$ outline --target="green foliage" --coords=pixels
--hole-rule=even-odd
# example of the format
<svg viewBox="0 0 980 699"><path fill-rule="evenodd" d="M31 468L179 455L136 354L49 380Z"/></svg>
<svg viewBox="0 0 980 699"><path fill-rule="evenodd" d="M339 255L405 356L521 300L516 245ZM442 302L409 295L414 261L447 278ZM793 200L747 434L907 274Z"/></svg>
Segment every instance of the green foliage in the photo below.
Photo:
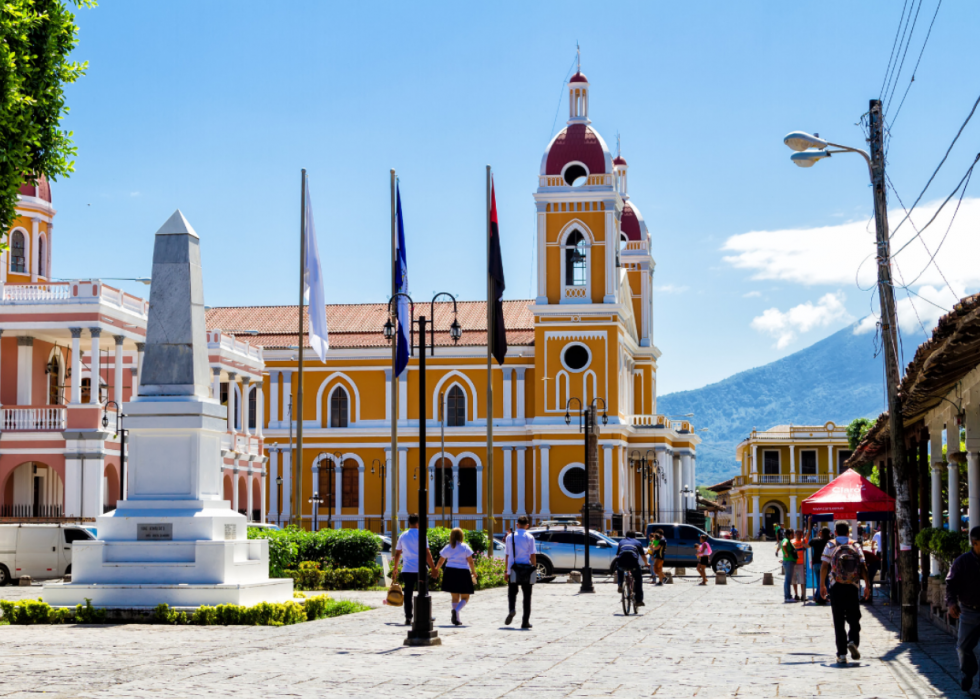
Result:
<svg viewBox="0 0 980 699"><path fill-rule="evenodd" d="M186 613L182 611L173 611L166 603L160 603L154 610L153 617L153 621L158 624L181 625L186 625L190 622Z"/></svg>
<svg viewBox="0 0 980 699"><path fill-rule="evenodd" d="M327 568L321 571L319 563L307 562L301 562L298 570L285 570L286 577L293 577L295 589L304 590L365 590L375 585L381 575L380 567L373 565L360 568Z"/></svg>
<svg viewBox="0 0 980 699"><path fill-rule="evenodd" d="M19 625L52 624L63 623L71 618L71 610L63 609L56 609L39 599L26 599L14 602L6 600L0 601L0 610L2 610L3 616L10 624Z"/></svg>
<svg viewBox="0 0 980 699"><path fill-rule="evenodd" d="M860 417L851 421L845 430L848 438L849 448L852 450L856 449L858 445L869 431L875 424L874 420L867 418Z"/></svg>
<svg viewBox="0 0 980 699"><path fill-rule="evenodd" d="M205 626L218 625L217 615L217 611L215 607L205 605L198 608L194 613L191 620L193 624Z"/></svg>
<svg viewBox="0 0 980 699"><path fill-rule="evenodd" d="M371 608L358 602L346 600L334 600L325 595L319 595L307 599L304 606L307 620L311 621L326 618L330 618L363 611L367 611Z"/></svg>
<svg viewBox="0 0 980 699"><path fill-rule="evenodd" d="M0 12L0 142L2 149L0 160L0 233L5 236L13 221L19 186L27 179L32 182L44 175L53 180L60 176L68 176L74 169L73 158L77 151L71 140L72 133L60 129L60 121L68 113L63 89L84 74L87 64L67 60L78 41L74 15L62 0L5 0ZM94 0L70 0L77 6L94 6Z"/></svg>
<svg viewBox="0 0 980 699"><path fill-rule="evenodd" d="M705 500L713 501L717 500L718 494L714 491L709 490L706 486L697 486L696 488L698 496Z"/></svg>
<svg viewBox="0 0 980 699"><path fill-rule="evenodd" d="M324 567L349 568L360 568L372 566L381 548L379 537L368 531L353 529L326 529L315 532L301 530L295 527L289 527L283 530L269 530L253 528L248 531L249 539L269 539L270 561L270 577L288 577L286 570L296 570L301 562L315 562Z"/></svg>
<svg viewBox="0 0 980 699"><path fill-rule="evenodd" d="M438 561L440 551L449 543L451 529L444 527L435 527L427 529L427 544L434 561ZM490 545L490 538L488 534L482 531L470 530L464 530L464 540L476 554L486 553L489 549Z"/></svg>
<svg viewBox="0 0 980 699"><path fill-rule="evenodd" d="M952 532L942 529L927 527L920 531L915 540L916 547L938 558L944 570L948 570L954 560L960 555L967 552L970 547L968 534L960 532Z"/></svg>
<svg viewBox="0 0 980 699"><path fill-rule="evenodd" d="M91 604L91 598L85 598L85 606L80 604L76 606L75 617L75 622L82 624L101 624L106 622L106 609L94 608Z"/></svg>
<svg viewBox="0 0 980 699"><path fill-rule="evenodd" d="M269 578L281 578L288 577L284 571L296 567L299 548L297 543L286 530L269 530L257 528L248 528L247 535L249 539L267 539L269 552Z"/></svg>
<svg viewBox="0 0 980 699"><path fill-rule="evenodd" d="M507 581L505 575L506 572L503 558L498 557L492 558L481 555L474 558L477 572L477 582L475 586L475 590L482 590L506 585Z"/></svg>

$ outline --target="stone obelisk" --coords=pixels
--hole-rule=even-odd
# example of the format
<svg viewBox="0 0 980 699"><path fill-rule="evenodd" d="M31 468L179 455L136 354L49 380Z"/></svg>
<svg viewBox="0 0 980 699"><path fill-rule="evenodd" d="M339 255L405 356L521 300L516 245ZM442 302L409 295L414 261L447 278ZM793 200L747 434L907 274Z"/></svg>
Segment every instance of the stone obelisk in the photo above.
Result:
<svg viewBox="0 0 980 699"><path fill-rule="evenodd" d="M87 597L101 607L153 607L161 603L187 608L224 603L245 604L292 599L292 579L268 579L268 541L247 539L247 520L221 496L222 441L227 436L226 409L210 396L210 370L207 351L199 237L178 209L156 234L145 351L137 399L123 405L129 436L129 483L127 499L117 503L117 509L97 518L98 540L73 544L72 583L45 585L44 599L56 605L81 603Z"/></svg>

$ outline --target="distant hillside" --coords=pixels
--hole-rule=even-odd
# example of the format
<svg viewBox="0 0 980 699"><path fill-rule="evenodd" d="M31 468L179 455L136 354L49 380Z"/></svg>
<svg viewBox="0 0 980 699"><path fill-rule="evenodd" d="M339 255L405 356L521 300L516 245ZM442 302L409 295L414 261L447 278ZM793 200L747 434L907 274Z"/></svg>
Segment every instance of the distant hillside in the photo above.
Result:
<svg viewBox="0 0 980 699"><path fill-rule="evenodd" d="M696 426L709 428L698 448L697 483L708 486L738 474L739 467L735 459L735 446L755 428L763 430L779 424L823 424L829 420L843 425L858 417L876 417L885 407L881 357L874 357L873 335L869 334L855 335L851 326L807 348L772 363L736 374L720 382L695 390L668 394L658 398L657 413L671 415L693 413ZM910 358L915 352L906 347L905 356Z"/></svg>

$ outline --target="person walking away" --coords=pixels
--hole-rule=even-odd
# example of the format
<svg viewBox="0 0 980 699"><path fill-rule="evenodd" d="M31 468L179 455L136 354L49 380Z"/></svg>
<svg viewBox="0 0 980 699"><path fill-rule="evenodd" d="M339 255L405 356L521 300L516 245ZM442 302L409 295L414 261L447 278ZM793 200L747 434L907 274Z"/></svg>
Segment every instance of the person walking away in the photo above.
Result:
<svg viewBox="0 0 980 699"><path fill-rule="evenodd" d="M451 531L449 543L440 552L439 560L431 572L433 578L438 577L439 571L445 563L445 571L442 584L442 590L451 594L452 605L451 622L458 626L462 624L460 616L462 609L468 602L470 597L475 591L474 585L477 579L475 564L473 560L473 550L464 541L464 534L462 529L457 527Z"/></svg>
<svg viewBox="0 0 980 699"><path fill-rule="evenodd" d="M657 529L654 533L650 548L650 554L652 558L653 572L653 580L657 586L663 586L665 578L663 571L666 547L666 540L662 529Z"/></svg>
<svg viewBox="0 0 980 699"><path fill-rule="evenodd" d="M869 599L871 590L862 548L849 536L850 528L848 522L838 522L835 527L836 537L826 545L822 556L821 577L821 596L827 597L827 579L830 575L830 598L835 634L837 662L846 665L848 651L854 660L860 659L860 624L859 583L863 578L868 584L864 597Z"/></svg>
<svg viewBox="0 0 980 699"><path fill-rule="evenodd" d="M813 602L819 605L826 605L827 599L820 594L822 580L821 576L822 556L825 548L831 537L831 532L829 528L825 527L820 530L819 535L808 543L811 550L811 569L815 580L813 596Z"/></svg>
<svg viewBox="0 0 980 699"><path fill-rule="evenodd" d="M730 530L730 536L732 540L738 540L739 533L738 532L737 528L733 525Z"/></svg>
<svg viewBox="0 0 980 699"><path fill-rule="evenodd" d="M774 531L775 537L777 544L777 552L776 554L778 558L780 554L779 550L780 548L779 544L783 541L783 528L781 524L777 523L774 526Z"/></svg>
<svg viewBox="0 0 980 699"><path fill-rule="evenodd" d="M405 625L411 625L413 616L414 591L418 582L419 568L419 546L418 529L419 517L416 513L408 516L409 529L401 534L398 538L391 566L391 574L392 580L398 579L398 563L404 557L400 578L404 593ZM426 552L428 567L434 567L431 552L427 548Z"/></svg>
<svg viewBox="0 0 980 699"><path fill-rule="evenodd" d="M793 575L792 586L794 594L794 599L800 601L805 601L806 577L806 551L808 543L808 539L803 530L797 529L792 543L796 551L796 564L793 570Z"/></svg>
<svg viewBox="0 0 980 699"><path fill-rule="evenodd" d="M697 549L697 559L698 561L696 569L702 578L702 582L698 585L707 585L708 580L706 574L706 570L710 563L710 559L712 552L707 535L702 534Z"/></svg>
<svg viewBox="0 0 980 699"><path fill-rule="evenodd" d="M518 589L522 591L523 612L521 629L531 629L530 619L533 585L536 581L536 558L535 539L526 531L531 521L527 515L521 515L517 521L517 530L508 535L505 540L505 569L508 582L508 595L509 611L504 624L510 626L516 614L516 605Z"/></svg>
<svg viewBox="0 0 980 699"><path fill-rule="evenodd" d="M627 531L624 539L620 540L617 550L617 572L618 592L622 593L625 573L627 569L633 570L634 585L633 589L636 608L644 606L641 560L643 565L647 565L647 560L642 543L638 540L636 532Z"/></svg>
<svg viewBox="0 0 980 699"><path fill-rule="evenodd" d="M946 603L950 617L958 620L957 650L960 669L962 674L961 687L964 691L969 691L978 672L978 664L976 650L980 636L980 526L971 529L970 536L971 550L955 559L946 577Z"/></svg>
<svg viewBox="0 0 980 699"><path fill-rule="evenodd" d="M797 556L794 545L788 536L788 530L781 530L787 535L781 539L777 548L777 556L781 555L782 565L784 577L784 603L793 603L798 601L792 597L791 588L794 570L796 566Z"/></svg>

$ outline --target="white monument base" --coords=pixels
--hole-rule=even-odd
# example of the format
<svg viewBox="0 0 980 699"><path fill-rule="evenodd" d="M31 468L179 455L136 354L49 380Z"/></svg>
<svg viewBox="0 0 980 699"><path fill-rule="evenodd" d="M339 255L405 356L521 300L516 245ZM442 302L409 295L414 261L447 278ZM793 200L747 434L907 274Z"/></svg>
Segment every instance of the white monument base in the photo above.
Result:
<svg viewBox="0 0 980 699"><path fill-rule="evenodd" d="M222 604L253 606L263 602L285 602L293 599L293 581L289 579L271 579L264 582L237 584L89 584L73 583L44 585L43 599L54 607L85 605L85 598L90 598L92 606L105 608L152 609L163 602L174 608L196 608L203 605L214 606Z"/></svg>

